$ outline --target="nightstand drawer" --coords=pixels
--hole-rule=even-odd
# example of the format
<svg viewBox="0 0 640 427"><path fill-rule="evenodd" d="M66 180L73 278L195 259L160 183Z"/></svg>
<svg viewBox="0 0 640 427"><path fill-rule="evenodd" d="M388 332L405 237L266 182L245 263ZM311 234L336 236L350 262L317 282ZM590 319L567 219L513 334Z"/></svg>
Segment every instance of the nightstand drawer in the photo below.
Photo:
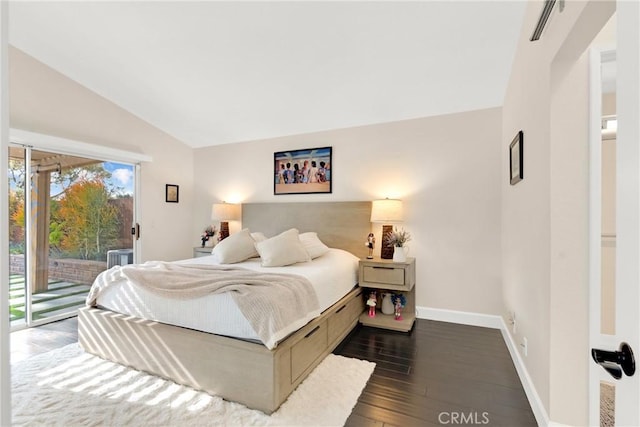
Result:
<svg viewBox="0 0 640 427"><path fill-rule="evenodd" d="M405 268L396 268L389 266L363 266L363 276L364 282L371 283L379 283L400 285L401 286L405 284Z"/></svg>

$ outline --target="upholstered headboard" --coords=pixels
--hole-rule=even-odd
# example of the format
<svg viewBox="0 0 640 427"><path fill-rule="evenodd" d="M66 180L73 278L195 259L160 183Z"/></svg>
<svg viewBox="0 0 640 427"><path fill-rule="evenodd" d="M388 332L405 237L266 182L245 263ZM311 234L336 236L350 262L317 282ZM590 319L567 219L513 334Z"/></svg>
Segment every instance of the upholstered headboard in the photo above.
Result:
<svg viewBox="0 0 640 427"><path fill-rule="evenodd" d="M257 232L262 232L269 237L276 235L290 228L296 228L301 232L313 231L317 232L319 237L327 246L346 250L359 257L364 257L367 253L366 243L368 234L371 230L370 218L371 202L307 202L303 203L250 203L242 205L242 227Z"/></svg>

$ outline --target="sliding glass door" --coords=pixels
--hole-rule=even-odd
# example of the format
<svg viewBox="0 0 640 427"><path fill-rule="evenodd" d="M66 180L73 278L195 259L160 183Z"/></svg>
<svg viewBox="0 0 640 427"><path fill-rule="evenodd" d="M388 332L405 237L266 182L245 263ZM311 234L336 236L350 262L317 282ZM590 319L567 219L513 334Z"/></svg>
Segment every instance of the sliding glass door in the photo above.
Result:
<svg viewBox="0 0 640 427"><path fill-rule="evenodd" d="M9 234L10 269L9 286L9 305L10 323L12 328L26 325L27 314L28 310L26 295L26 229L24 225L24 208L26 201L26 190L25 179L27 175L26 164L26 149L19 147L9 147L9 156Z"/></svg>
<svg viewBox="0 0 640 427"><path fill-rule="evenodd" d="M10 308L12 329L72 317L83 304L91 284L98 274L113 265L133 262L133 243L131 231L134 220L134 190L135 171L133 165L111 162L11 145L9 170L10 192L10 229L9 244L11 249L10 288Z"/></svg>

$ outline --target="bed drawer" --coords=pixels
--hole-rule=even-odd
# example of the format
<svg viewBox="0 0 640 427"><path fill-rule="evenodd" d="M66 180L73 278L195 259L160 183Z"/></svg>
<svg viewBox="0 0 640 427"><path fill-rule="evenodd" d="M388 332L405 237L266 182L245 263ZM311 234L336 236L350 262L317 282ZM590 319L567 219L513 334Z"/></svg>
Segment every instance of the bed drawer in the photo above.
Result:
<svg viewBox="0 0 640 427"><path fill-rule="evenodd" d="M318 357L320 357L327 348L328 344L327 337L327 322L322 322L309 331L302 340L295 344L291 349L291 378L293 383Z"/></svg>
<svg viewBox="0 0 640 427"><path fill-rule="evenodd" d="M328 318L328 341L331 345L348 327L352 325L362 312L364 309L364 305L359 293L356 297L345 303L341 306L335 309L333 315Z"/></svg>

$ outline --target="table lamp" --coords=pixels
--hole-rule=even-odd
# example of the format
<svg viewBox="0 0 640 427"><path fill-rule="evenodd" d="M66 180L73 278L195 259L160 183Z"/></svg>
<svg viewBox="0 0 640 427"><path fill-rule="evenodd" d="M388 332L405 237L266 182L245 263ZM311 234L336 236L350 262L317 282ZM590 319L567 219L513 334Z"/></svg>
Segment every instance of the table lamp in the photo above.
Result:
<svg viewBox="0 0 640 427"><path fill-rule="evenodd" d="M240 214L239 205L235 204L231 204L224 202L222 203L216 203L212 205L212 209L211 218L214 220L220 220L219 242L229 236L229 226L228 221L231 221L240 219Z"/></svg>
<svg viewBox="0 0 640 427"><path fill-rule="evenodd" d="M371 218L371 223L382 223L382 233L381 256L382 259L392 259L393 257L394 248L390 246L387 246L385 242L389 233L393 232L393 225L389 224L399 223L403 221L403 214L402 201L395 199L387 199L375 200L372 203Z"/></svg>

